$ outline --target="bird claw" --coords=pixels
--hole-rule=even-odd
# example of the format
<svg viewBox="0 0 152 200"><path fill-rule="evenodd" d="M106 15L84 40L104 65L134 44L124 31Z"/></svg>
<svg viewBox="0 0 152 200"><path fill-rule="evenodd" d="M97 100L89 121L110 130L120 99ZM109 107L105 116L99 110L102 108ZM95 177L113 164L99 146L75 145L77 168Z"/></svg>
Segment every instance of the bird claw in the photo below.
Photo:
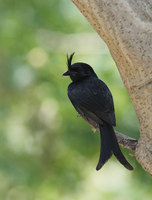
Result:
<svg viewBox="0 0 152 200"><path fill-rule="evenodd" d="M92 126L92 130L95 134L96 130L94 127L93 128Z"/></svg>

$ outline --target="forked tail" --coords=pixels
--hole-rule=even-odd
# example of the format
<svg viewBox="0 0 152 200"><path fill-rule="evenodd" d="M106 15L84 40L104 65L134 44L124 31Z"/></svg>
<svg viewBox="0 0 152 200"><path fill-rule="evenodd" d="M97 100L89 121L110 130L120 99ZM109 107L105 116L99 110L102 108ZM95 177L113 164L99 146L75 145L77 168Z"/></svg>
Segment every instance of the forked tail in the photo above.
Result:
<svg viewBox="0 0 152 200"><path fill-rule="evenodd" d="M122 153L118 144L115 133L112 126L106 123L102 124L104 125L99 125L100 127L100 137L101 141L100 156L99 161L97 165L96 170L99 170L106 162L112 155L113 153L115 156L121 164L129 170L133 170L133 168L126 159Z"/></svg>

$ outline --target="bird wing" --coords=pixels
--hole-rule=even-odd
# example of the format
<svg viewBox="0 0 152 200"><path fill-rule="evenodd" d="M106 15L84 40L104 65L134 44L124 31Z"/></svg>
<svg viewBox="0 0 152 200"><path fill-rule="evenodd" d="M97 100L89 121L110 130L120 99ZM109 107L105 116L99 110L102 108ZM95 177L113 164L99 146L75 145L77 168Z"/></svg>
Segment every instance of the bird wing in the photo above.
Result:
<svg viewBox="0 0 152 200"><path fill-rule="evenodd" d="M110 91L104 82L103 82L99 79L95 78L97 79L92 79L88 81L84 81L80 84L74 85L77 87L73 87L71 91L69 88L68 95L69 97L76 110L77 110L79 114L83 116L84 115L99 124L102 124L103 122L104 121L113 126L117 125L116 124L115 118L114 109L113 99Z"/></svg>

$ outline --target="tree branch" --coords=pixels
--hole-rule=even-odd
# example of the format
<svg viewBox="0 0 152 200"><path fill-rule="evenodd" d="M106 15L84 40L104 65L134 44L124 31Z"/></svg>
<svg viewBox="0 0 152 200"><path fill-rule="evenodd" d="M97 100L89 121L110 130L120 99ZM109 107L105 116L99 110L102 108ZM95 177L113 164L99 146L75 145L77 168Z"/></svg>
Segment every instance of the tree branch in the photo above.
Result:
<svg viewBox="0 0 152 200"><path fill-rule="evenodd" d="M127 149L135 152L136 147L138 142L138 140L132 138L116 131L115 131L118 143L123 147Z"/></svg>

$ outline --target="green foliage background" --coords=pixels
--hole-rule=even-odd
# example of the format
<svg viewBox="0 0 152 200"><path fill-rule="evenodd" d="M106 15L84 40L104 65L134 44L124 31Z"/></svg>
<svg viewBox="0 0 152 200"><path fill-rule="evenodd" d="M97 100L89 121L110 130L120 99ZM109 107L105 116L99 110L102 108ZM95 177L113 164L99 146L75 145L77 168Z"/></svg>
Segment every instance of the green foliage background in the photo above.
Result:
<svg viewBox="0 0 152 200"><path fill-rule="evenodd" d="M142 199L146 200L151 199L152 193L150 176L139 166L134 157L129 156L129 152L122 149L125 155L135 168L134 172L130 172L123 168L113 157L98 173L95 169L98 160L99 152L99 133L93 133L89 125L80 118L75 111L67 97L66 91L70 80L62 77L62 73L66 70L66 54L75 51L74 62L81 61L91 64L101 79L107 83L112 92L114 98L117 122L117 130L133 137L139 138L138 122L134 110L116 67L106 46L97 34L71 1L67 0L28 0L24 1L14 0L1 0L0 3L0 199L5 200L57 200L55 199L70 200L83 199L90 200L94 199L119 200L119 199L130 200Z"/></svg>

